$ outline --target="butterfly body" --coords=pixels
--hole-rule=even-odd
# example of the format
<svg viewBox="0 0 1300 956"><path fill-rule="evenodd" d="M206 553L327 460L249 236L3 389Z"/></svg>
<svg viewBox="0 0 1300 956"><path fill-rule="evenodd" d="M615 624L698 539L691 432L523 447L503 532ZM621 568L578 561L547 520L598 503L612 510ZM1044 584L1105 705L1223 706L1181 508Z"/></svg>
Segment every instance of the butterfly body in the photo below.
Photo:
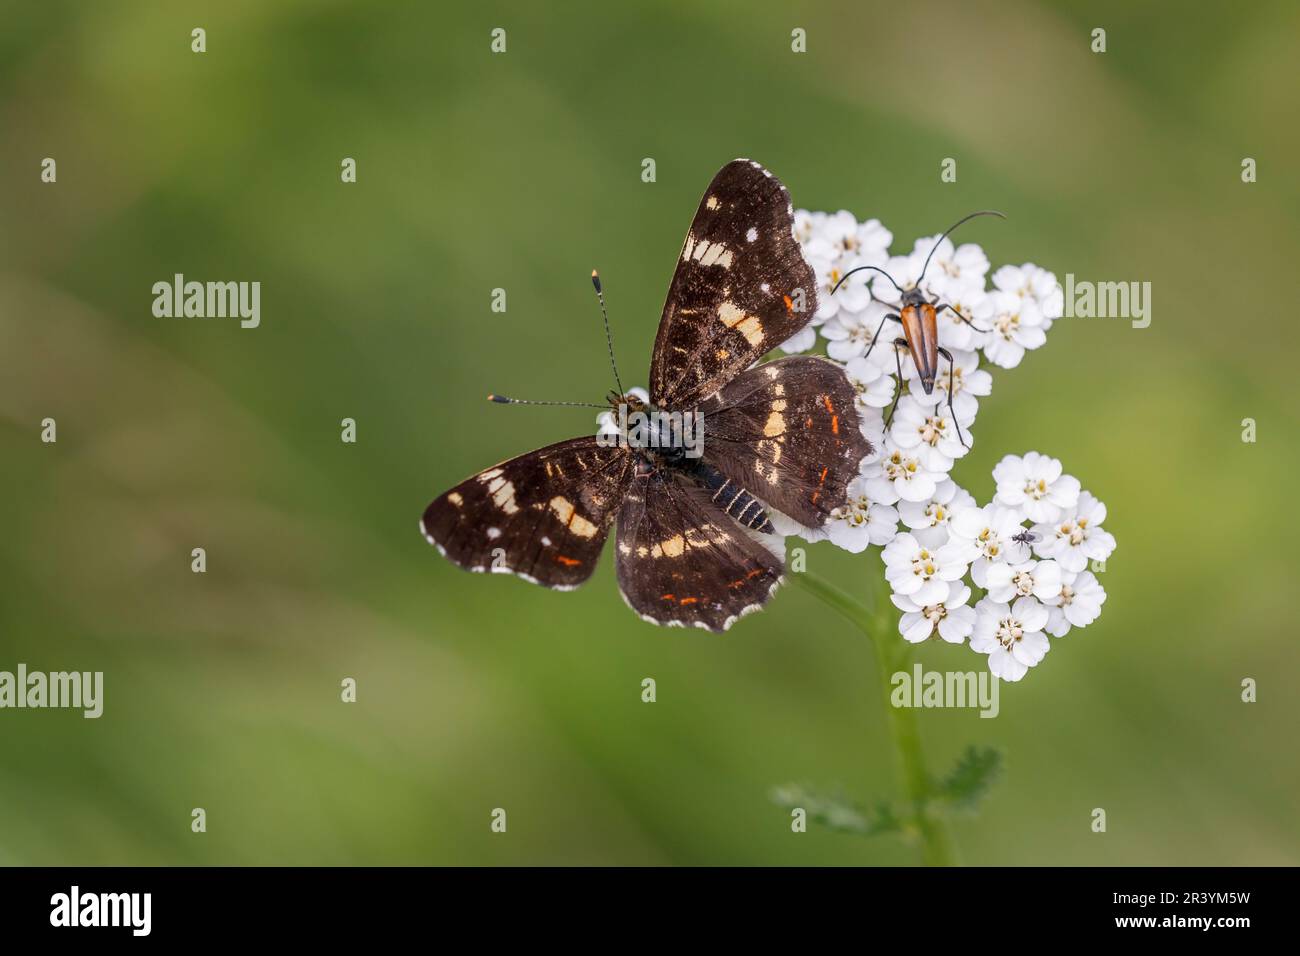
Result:
<svg viewBox="0 0 1300 956"><path fill-rule="evenodd" d="M816 310L816 280L793 235L793 211L786 190L770 172L747 160L735 160L715 175L691 223L667 297L652 356L648 402L614 391L608 398L623 423L634 413L650 416L649 429L566 440L500 464L469 478L433 501L422 516L421 531L449 560L470 571L511 573L560 590L575 587L591 576L610 530L617 526L615 548L618 585L625 600L643 619L659 624L725 630L740 617L761 607L782 581L784 544L770 519L774 510L807 527L821 527L847 499L847 486L872 448L861 432L854 391L839 365L813 356L793 356L755 365L766 353L803 328ZM690 415L702 446L685 444L677 424Z"/></svg>
<svg viewBox="0 0 1300 956"><path fill-rule="evenodd" d="M716 468L706 463L684 460L672 464L709 494L709 500L727 515L746 528L763 534L773 533L774 529L761 501L749 491L737 484Z"/></svg>

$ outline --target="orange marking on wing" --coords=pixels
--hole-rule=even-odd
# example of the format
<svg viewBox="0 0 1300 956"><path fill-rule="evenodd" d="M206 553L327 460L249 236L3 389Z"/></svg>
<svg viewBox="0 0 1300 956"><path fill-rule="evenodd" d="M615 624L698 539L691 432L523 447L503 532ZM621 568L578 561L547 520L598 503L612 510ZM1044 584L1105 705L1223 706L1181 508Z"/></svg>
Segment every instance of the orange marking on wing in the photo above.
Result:
<svg viewBox="0 0 1300 956"><path fill-rule="evenodd" d="M751 571L746 575L747 579L751 579L762 574L764 570L760 568Z"/></svg>
<svg viewBox="0 0 1300 956"><path fill-rule="evenodd" d="M807 417L805 424L805 429L810 429L812 426L812 417Z"/></svg>
<svg viewBox="0 0 1300 956"><path fill-rule="evenodd" d="M679 604L684 605L693 604L698 602L698 597L688 597L680 599Z"/></svg>
<svg viewBox="0 0 1300 956"><path fill-rule="evenodd" d="M557 563L561 563L568 567L572 567L581 564L580 560L571 558L563 555L556 555L555 559Z"/></svg>
<svg viewBox="0 0 1300 956"><path fill-rule="evenodd" d="M671 601L675 599L674 595L670 593L665 594L661 595L661 600Z"/></svg>
<svg viewBox="0 0 1300 956"><path fill-rule="evenodd" d="M823 397L823 403L825 407L829 414L834 414L834 407L828 394Z"/></svg>
<svg viewBox="0 0 1300 956"><path fill-rule="evenodd" d="M811 497L811 502L815 504L819 497L829 471L829 467L824 467L819 477L819 483L818 487L813 493Z"/></svg>
<svg viewBox="0 0 1300 956"><path fill-rule="evenodd" d="M792 311L793 306L793 302L792 298L788 295L784 295L783 297L787 311Z"/></svg>
<svg viewBox="0 0 1300 956"><path fill-rule="evenodd" d="M839 431L838 415L832 415L832 430L833 434L838 435Z"/></svg>

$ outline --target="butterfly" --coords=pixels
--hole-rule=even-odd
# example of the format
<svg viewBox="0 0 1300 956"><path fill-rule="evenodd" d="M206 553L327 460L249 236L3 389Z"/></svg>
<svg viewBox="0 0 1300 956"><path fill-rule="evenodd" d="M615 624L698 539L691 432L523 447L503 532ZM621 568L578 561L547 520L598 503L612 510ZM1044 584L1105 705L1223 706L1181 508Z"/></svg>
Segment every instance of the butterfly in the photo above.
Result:
<svg viewBox="0 0 1300 956"><path fill-rule="evenodd" d="M423 535L454 563L473 572L506 572L557 590L573 589L591 577L611 528L617 526L615 547L618 587L627 604L647 622L720 631L764 605L782 581L784 545L771 520L773 510L808 528L821 528L847 500L847 486L873 448L861 432L853 387L837 364L816 356L791 356L755 365L762 357L805 327L817 308L817 281L794 235L793 209L785 186L760 164L739 158L725 165L710 182L687 233L663 309L651 359L648 404L620 389L609 397L611 405L667 416L691 413L702 432L701 453L693 457L682 444L603 440L599 435L568 439L496 465L462 482L429 504L420 522Z"/></svg>

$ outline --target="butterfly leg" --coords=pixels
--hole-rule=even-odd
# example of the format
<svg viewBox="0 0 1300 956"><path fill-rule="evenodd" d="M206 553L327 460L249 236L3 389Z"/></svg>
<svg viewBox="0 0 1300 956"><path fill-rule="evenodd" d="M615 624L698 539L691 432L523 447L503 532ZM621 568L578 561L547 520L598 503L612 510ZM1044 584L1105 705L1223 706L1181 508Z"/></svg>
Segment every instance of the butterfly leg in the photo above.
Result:
<svg viewBox="0 0 1300 956"><path fill-rule="evenodd" d="M893 403L884 424L887 431L890 425L903 391L904 381L901 364L901 354L898 350L899 345L906 349L908 345L906 338L899 337L894 339L898 389Z"/></svg>
<svg viewBox="0 0 1300 956"><path fill-rule="evenodd" d="M972 321L950 304L940 303L935 306L936 314L940 313L946 309L951 311L962 321L975 330L981 332L987 332L992 330L986 329L982 329L974 325Z"/></svg>
<svg viewBox="0 0 1300 956"><path fill-rule="evenodd" d="M939 347L937 352L949 361L948 407L961 444L966 448L970 447L963 436L960 425L953 406L953 393L955 389L955 380L954 361L950 352L945 348Z"/></svg>
<svg viewBox="0 0 1300 956"><path fill-rule="evenodd" d="M886 321L891 319L901 323L901 316L892 313L886 315L881 321L863 357L869 356L874 347Z"/></svg>

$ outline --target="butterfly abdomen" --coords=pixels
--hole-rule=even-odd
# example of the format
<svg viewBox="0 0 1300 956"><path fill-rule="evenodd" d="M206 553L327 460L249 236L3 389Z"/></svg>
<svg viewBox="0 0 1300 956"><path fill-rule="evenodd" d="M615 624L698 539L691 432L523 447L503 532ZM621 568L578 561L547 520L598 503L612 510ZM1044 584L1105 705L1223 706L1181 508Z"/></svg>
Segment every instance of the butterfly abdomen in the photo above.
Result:
<svg viewBox="0 0 1300 956"><path fill-rule="evenodd" d="M759 499L742 487L729 479L716 469L706 464L698 464L694 470L694 477L709 494L713 503L721 510L743 526L762 533L772 533L773 529L765 509Z"/></svg>

